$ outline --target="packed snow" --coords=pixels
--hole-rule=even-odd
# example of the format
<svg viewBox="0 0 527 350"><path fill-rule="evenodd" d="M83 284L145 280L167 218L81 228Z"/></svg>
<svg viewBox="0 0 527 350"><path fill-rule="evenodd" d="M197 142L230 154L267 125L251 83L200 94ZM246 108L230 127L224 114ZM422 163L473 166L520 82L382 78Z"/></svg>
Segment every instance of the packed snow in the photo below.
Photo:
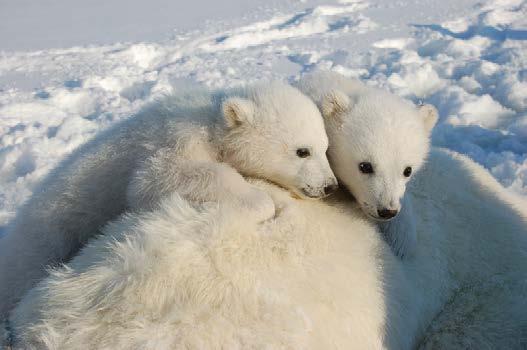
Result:
<svg viewBox="0 0 527 350"><path fill-rule="evenodd" d="M149 1L147 6L121 0L109 3L100 1L86 3L80 8L68 1L33 2L23 1L0 2L0 227L6 224L40 179L64 157L99 131L133 114L146 103L166 93L196 82L213 88L231 86L273 78L296 79L302 73L317 69L331 69L390 90L415 102L423 101L437 106L442 116L433 136L433 143L468 155L484 166L511 192L527 197L527 1L495 0L479 3L473 0L421 1L416 0L264 1L231 1L227 3L201 0L192 3Z"/></svg>

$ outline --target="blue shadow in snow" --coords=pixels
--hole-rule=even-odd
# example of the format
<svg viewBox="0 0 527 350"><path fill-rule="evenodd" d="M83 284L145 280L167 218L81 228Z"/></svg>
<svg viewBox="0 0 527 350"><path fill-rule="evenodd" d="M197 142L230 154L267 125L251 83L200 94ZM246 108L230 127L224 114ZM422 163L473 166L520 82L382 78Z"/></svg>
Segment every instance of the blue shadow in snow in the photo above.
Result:
<svg viewBox="0 0 527 350"><path fill-rule="evenodd" d="M512 40L527 40L527 30L517 29L500 29L490 26L470 26L466 31L457 33L450 30L440 25L434 24L427 25L425 24L412 24L413 27L429 29L454 38L464 40L469 39L477 35L488 38L493 40L502 41L509 39Z"/></svg>
<svg viewBox="0 0 527 350"><path fill-rule="evenodd" d="M284 22L280 24L273 26L273 29L280 29L280 30L290 26L294 24L297 24L303 19L307 16L313 13L314 9L313 8L309 8L293 16Z"/></svg>
<svg viewBox="0 0 527 350"><path fill-rule="evenodd" d="M39 99L49 99L50 95L49 92L48 92L44 90L39 90L41 91L37 91L34 96Z"/></svg>
<svg viewBox="0 0 527 350"><path fill-rule="evenodd" d="M72 89L77 88L82 86L82 80L78 79L72 79L74 80L69 80L65 81L63 85L67 88Z"/></svg>

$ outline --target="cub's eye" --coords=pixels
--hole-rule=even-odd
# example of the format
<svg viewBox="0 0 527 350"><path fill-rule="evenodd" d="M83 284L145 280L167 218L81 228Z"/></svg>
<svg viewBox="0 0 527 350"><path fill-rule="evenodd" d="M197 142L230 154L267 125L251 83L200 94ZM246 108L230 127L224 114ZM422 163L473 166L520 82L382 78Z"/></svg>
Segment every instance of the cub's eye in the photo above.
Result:
<svg viewBox="0 0 527 350"><path fill-rule="evenodd" d="M412 173L412 168L410 167L406 167L404 170L403 175L406 177L410 177L410 176Z"/></svg>
<svg viewBox="0 0 527 350"><path fill-rule="evenodd" d="M307 148L298 148L296 152L297 156L301 158L306 158L310 156L311 154L309 149Z"/></svg>
<svg viewBox="0 0 527 350"><path fill-rule="evenodd" d="M366 174L370 174L375 172L374 171L372 164L368 162L361 162L359 165L359 169L362 173Z"/></svg>

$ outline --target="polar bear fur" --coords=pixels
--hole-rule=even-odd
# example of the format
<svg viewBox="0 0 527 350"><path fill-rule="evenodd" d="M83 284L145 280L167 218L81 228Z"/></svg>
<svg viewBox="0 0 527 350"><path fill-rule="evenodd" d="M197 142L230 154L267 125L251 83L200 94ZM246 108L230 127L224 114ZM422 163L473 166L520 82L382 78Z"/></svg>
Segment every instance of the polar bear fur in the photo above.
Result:
<svg viewBox="0 0 527 350"><path fill-rule="evenodd" d="M298 82L297 87L317 103L326 121L326 128L330 142L328 153L332 167L339 181L351 192L366 215L381 224L388 240L398 256L411 256L415 248L416 238L415 227L412 217L412 202L405 196L406 184L417 173L424 163L429 150L430 133L438 118L437 110L431 105L416 106L386 91L365 85L361 82L332 72L319 72L305 76ZM379 215L383 209L400 214L391 221ZM372 168L372 173L362 173L359 166L363 163L369 163ZM405 169L410 169L411 173L405 176Z"/></svg>
<svg viewBox="0 0 527 350"><path fill-rule="evenodd" d="M527 320L525 293L527 286L527 215L525 202L510 195L481 167L466 157L434 148L426 165L408 186L407 194L413 200L418 246L412 259L400 260L394 256L374 225L366 219L354 201L341 193L325 202L296 200L276 187L260 184L272 197L278 209L277 217L263 224L209 204L195 210L177 195L165 200L162 206L150 213L127 215L111 225L65 267L56 270L28 294L12 314L11 325L19 349L162 349L185 348L216 349L222 348L353 349L409 349L419 346L424 349L485 348L494 349L521 349L525 347Z"/></svg>
<svg viewBox="0 0 527 350"><path fill-rule="evenodd" d="M170 96L147 107L135 117L114 127L74 153L46 179L18 214L0 245L0 320L23 293L45 274L45 266L64 262L73 255L106 223L129 208L136 209L151 209L166 195L177 192L184 198L194 203L213 201L236 207L239 215L254 215L260 222L275 215L275 208L270 197L245 181L240 174L269 180L289 190L299 197L321 197L336 186L336 180L330 168L325 154L328 144L323 121L317 108L311 100L289 85L276 82L248 88L218 92L196 91ZM301 158L296 154L299 148L309 149L309 157Z"/></svg>
<svg viewBox="0 0 527 350"><path fill-rule="evenodd" d="M351 343L361 348L377 348L383 345L380 330L384 313L381 271L374 262L376 254L384 249L382 242L377 241L370 225L347 208L341 209L319 202L296 200L279 188L268 187L280 210L276 219L260 224L218 206L206 206L197 211L178 196L166 199L162 206L150 213L129 215L108 226L101 237L90 244L65 267L54 271L27 295L15 310L11 322L19 349L238 349L283 348L291 349L348 347ZM324 228L319 225L318 219L324 219Z"/></svg>

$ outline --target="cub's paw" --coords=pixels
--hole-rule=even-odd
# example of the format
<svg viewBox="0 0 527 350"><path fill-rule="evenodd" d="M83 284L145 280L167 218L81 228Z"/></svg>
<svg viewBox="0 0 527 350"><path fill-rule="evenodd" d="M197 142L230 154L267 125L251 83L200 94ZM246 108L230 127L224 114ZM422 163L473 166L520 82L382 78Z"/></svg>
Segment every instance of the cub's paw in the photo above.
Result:
<svg viewBox="0 0 527 350"><path fill-rule="evenodd" d="M251 186L251 188L237 198L237 207L239 210L240 215L247 216L258 222L262 222L271 219L275 216L276 212L275 204L272 198L265 192L255 187Z"/></svg>

